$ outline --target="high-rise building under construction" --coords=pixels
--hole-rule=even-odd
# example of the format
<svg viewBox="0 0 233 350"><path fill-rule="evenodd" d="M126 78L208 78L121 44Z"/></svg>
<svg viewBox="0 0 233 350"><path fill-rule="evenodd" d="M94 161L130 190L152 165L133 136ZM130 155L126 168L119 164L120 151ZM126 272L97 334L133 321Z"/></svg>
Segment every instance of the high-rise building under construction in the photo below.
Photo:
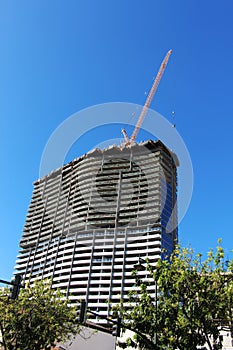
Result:
<svg viewBox="0 0 233 350"><path fill-rule="evenodd" d="M112 146L103 150L95 149L56 170L35 182L31 201L29 207L23 234L20 243L20 248L15 272L23 274L26 281L45 278L51 278L53 287L59 287L72 303L76 303L81 299L86 301L89 308L107 316L110 312L107 300L113 304L119 302L120 299L127 300L127 294L134 284L132 271L139 258L148 259L153 265L162 256L164 247L168 254L172 252L177 236L177 169L178 161L175 155L160 141L148 141L128 147L122 147ZM155 293L152 285L151 294Z"/></svg>

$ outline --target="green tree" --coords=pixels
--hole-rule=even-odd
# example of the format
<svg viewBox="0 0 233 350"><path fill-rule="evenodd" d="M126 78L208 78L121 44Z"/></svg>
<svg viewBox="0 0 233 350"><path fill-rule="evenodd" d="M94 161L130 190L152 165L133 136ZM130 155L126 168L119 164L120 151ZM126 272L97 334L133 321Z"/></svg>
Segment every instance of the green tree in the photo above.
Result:
<svg viewBox="0 0 233 350"><path fill-rule="evenodd" d="M19 296L17 300L12 300L8 298L9 290L6 288L1 290L0 299L0 330L1 334L0 339L3 350L35 350L48 349L58 341L63 341L67 340L73 335L78 333L78 326L75 322L75 308L68 305L68 300L66 300L59 290L52 289L50 281L46 280L36 282L31 286L27 285L26 287L21 289Z"/></svg>
<svg viewBox="0 0 233 350"><path fill-rule="evenodd" d="M118 345L124 348L128 346L137 347L144 350L157 349L184 349L195 350L199 347L211 350L222 349L222 341L220 335L220 329L233 330L232 298L233 294L233 260L226 262L224 251L219 242L216 251L210 250L207 259L203 261L201 254L195 254L191 248L183 248L177 247L171 256L164 260L159 260L155 267L147 263L144 267L149 271L147 280L141 280L140 276L135 270L135 287L129 294L129 302L125 304L121 303L116 309L123 319L127 327L137 332L132 338L128 338L126 342ZM157 291L153 299L149 292L152 288Z"/></svg>

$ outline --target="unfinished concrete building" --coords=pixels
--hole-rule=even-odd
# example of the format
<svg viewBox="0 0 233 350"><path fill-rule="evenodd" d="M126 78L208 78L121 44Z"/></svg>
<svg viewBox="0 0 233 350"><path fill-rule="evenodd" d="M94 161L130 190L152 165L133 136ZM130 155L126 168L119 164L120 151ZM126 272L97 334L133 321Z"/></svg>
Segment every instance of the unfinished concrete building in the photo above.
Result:
<svg viewBox="0 0 233 350"><path fill-rule="evenodd" d="M139 258L148 258L153 265L161 256L163 247L171 254L177 237L177 209L176 205L177 179L177 160L174 154L170 151L159 141L148 141L129 147L122 148L113 146L103 150L96 149L74 160L35 182L32 196L20 245L20 250L17 261L16 272L24 275L26 281L45 278L52 278L53 287L59 287L72 303L78 303L80 299L86 300L88 307L104 315L109 315L110 311L106 299L116 304L121 299L127 300L127 294L134 284L134 280L131 273ZM155 292L152 285L151 294Z"/></svg>

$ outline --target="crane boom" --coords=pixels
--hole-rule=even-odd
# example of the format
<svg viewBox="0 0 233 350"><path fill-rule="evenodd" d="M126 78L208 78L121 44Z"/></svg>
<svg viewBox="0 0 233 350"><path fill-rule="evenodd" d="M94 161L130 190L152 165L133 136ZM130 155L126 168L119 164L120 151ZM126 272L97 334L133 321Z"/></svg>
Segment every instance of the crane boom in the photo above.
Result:
<svg viewBox="0 0 233 350"><path fill-rule="evenodd" d="M152 100L157 89L160 81L163 75L164 71L166 67L170 56L172 52L172 50L169 50L166 55L160 67L156 77L154 81L151 89L144 105L140 114L134 130L128 142L128 144L133 144L133 143L135 140L140 129Z"/></svg>

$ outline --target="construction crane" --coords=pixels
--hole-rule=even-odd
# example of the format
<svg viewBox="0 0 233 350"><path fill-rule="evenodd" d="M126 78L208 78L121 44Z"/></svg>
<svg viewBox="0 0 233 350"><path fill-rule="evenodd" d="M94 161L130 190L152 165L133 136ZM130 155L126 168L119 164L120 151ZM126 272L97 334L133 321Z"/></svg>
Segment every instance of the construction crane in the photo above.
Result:
<svg viewBox="0 0 233 350"><path fill-rule="evenodd" d="M166 55L160 67L151 89L149 93L145 103L140 114L137 122L133 132L130 138L128 136L125 130L126 129L122 129L122 132L124 136L124 140L123 146L130 146L134 144L139 131L147 113L148 109L149 108L155 93L157 89L164 72L171 54L173 50L169 50Z"/></svg>

